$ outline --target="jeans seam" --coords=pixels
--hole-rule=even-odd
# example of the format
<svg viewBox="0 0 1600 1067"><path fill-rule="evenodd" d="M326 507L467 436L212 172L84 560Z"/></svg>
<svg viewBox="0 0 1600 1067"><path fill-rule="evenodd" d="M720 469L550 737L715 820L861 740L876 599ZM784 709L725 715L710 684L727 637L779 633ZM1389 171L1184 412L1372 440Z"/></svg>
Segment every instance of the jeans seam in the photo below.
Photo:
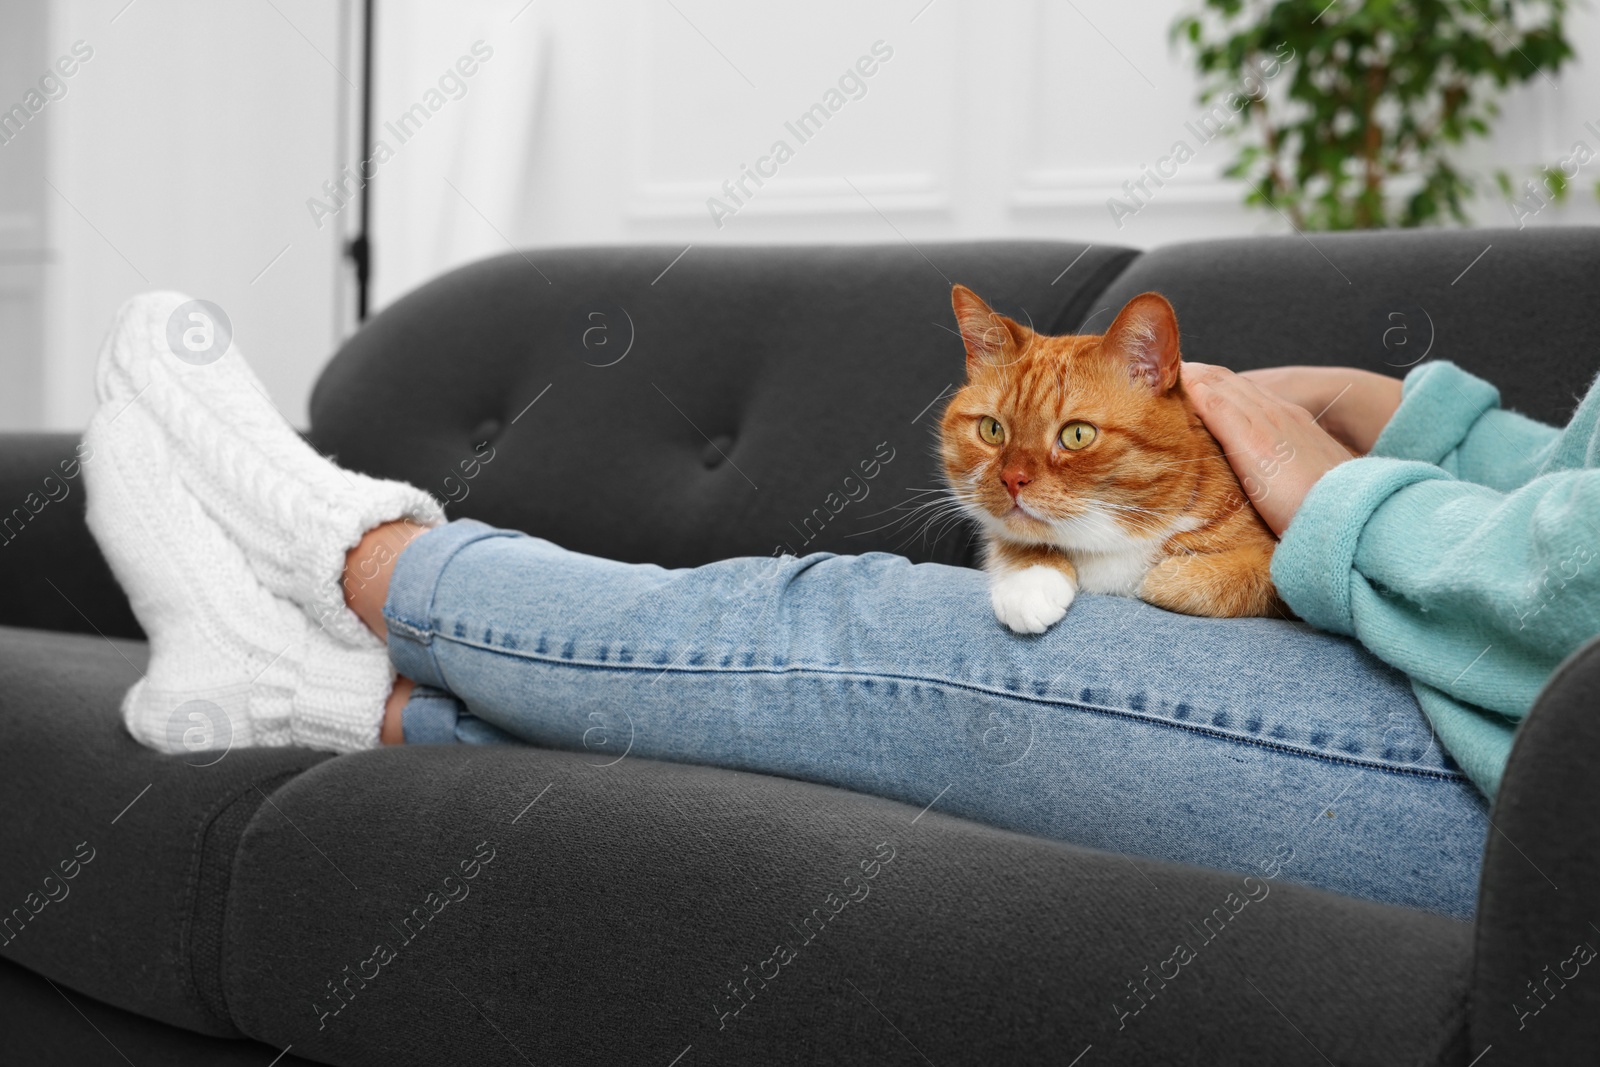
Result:
<svg viewBox="0 0 1600 1067"><path fill-rule="evenodd" d="M1012 699L1040 706L1073 708L1177 729L1235 743L1312 758L1331 763L1446 781L1463 781L1462 773L1404 766L1359 759L1233 734L1200 724L1181 722L1128 709L1101 706L1072 700L1051 700L1009 690L966 682L917 676L849 671L832 668L793 664L782 667L712 667L670 664L595 662L550 656L499 647L434 631L431 636L439 641L522 660L589 670L641 673L661 668L659 673L749 675L779 675L803 672L842 678L870 678L936 686Z"/></svg>
<svg viewBox="0 0 1600 1067"><path fill-rule="evenodd" d="M425 624L419 624L398 615L386 615L385 620L387 627L392 630L399 629L406 637L424 645L434 636L434 632Z"/></svg>
<svg viewBox="0 0 1600 1067"><path fill-rule="evenodd" d="M445 571L463 550L483 540L499 537L526 537L518 532L493 528L483 524L466 520L462 523L436 527L428 533L447 531L456 535L458 542L450 547L448 553L437 560L428 562L429 571L425 585L427 602L430 612L437 597L438 587ZM433 629L427 624L416 623L395 612L394 618L405 626L416 629L419 637L431 634ZM462 531L468 522L482 529L471 529L463 536ZM390 616L387 597L383 613L387 622ZM391 592L396 588L391 578Z"/></svg>

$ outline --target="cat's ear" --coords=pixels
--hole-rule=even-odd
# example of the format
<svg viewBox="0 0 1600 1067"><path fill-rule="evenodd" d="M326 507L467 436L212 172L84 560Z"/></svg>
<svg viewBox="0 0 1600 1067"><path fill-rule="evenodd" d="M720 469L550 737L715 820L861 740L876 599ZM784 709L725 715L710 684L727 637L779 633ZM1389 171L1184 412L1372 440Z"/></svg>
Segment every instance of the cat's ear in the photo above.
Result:
<svg viewBox="0 0 1600 1067"><path fill-rule="evenodd" d="M1102 350L1110 356L1127 362L1133 380L1144 383L1158 394L1164 394L1173 387L1179 376L1179 335L1175 311L1167 300L1158 293L1148 292L1135 297L1126 304L1107 331L1102 341Z"/></svg>
<svg viewBox="0 0 1600 1067"><path fill-rule="evenodd" d="M1012 320L995 312L974 292L964 285L953 285L951 297L953 309L967 353L967 362L969 370L981 365L1003 366L1012 362L1027 348L1028 338L1024 327Z"/></svg>

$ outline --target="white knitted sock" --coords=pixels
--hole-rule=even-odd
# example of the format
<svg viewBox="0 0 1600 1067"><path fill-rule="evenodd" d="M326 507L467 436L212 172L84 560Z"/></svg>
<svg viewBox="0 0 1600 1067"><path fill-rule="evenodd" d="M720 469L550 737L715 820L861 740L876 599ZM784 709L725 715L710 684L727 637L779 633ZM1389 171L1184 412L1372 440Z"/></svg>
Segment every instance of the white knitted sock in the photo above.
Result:
<svg viewBox="0 0 1600 1067"><path fill-rule="evenodd" d="M377 640L346 605L341 584L345 557L368 529L403 518L428 527L444 522L442 507L427 492L402 482L381 480L344 470L315 452L278 413L236 346L200 365L176 357L169 343L169 320L188 299L180 293L148 293L125 303L102 352L97 383L103 402L146 406L172 443L177 471L201 505L243 550L249 564L270 592L296 602L314 622L348 644L367 647Z"/></svg>
<svg viewBox="0 0 1600 1067"><path fill-rule="evenodd" d="M129 732L138 740L160 750L179 753L289 744L339 751L375 747L394 672L381 645L353 648L319 631L295 605L266 591L239 549L184 488L173 467L171 446L160 428L141 407L116 400L101 405L83 438L90 452L84 464L88 524L150 640L149 670L126 694L121 707Z"/></svg>

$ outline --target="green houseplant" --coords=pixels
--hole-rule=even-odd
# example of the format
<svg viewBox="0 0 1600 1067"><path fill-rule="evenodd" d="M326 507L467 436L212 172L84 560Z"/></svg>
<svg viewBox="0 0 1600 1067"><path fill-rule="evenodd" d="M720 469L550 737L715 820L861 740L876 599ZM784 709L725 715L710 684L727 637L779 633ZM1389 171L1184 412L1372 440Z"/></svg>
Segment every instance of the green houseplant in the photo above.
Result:
<svg viewBox="0 0 1600 1067"><path fill-rule="evenodd" d="M1574 53L1565 33L1566 0L1201 0L1197 9L1176 19L1173 37L1191 49L1203 82L1201 100L1243 100L1229 131L1244 142L1226 173L1249 183L1245 203L1275 207L1298 229L1336 230L1468 221L1464 208L1479 182L1453 159L1461 144L1487 135L1499 113L1497 99L1507 88L1536 79L1550 79ZM1539 184L1528 183L1522 194L1559 200L1584 162L1570 159L1542 171ZM1262 86L1261 66L1288 53L1285 69L1264 92L1242 92L1239 86ZM1518 215L1512 180L1502 171L1495 176Z"/></svg>

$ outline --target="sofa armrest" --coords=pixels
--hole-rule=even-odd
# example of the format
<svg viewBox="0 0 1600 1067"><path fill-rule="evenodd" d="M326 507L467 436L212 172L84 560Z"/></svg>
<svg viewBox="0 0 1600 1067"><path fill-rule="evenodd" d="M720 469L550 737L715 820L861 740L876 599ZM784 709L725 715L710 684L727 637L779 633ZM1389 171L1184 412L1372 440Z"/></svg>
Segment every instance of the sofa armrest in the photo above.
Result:
<svg viewBox="0 0 1600 1067"><path fill-rule="evenodd" d="M85 491L81 475L84 464L93 461L76 434L0 433L0 586L7 594L0 598L0 625L95 633L113 637L142 637L126 598L106 564L84 522Z"/></svg>
<svg viewBox="0 0 1600 1067"><path fill-rule="evenodd" d="M1553 674L1518 733L1494 808L1482 875L1474 964L1471 1055L1493 1044L1495 1063L1556 1064L1590 1062L1600 1044L1600 819L1595 812L1600 799L1600 637L1574 652Z"/></svg>

